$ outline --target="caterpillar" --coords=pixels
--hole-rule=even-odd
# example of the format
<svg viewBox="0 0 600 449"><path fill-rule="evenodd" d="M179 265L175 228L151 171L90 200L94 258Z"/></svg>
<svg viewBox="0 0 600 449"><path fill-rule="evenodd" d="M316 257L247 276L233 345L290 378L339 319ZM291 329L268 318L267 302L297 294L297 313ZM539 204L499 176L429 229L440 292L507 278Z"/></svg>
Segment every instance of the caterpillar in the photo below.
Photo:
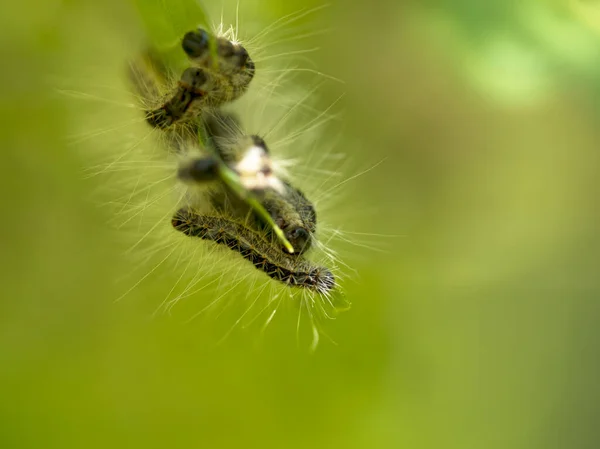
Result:
<svg viewBox="0 0 600 449"><path fill-rule="evenodd" d="M182 40L182 48L194 66L199 67L215 76L218 87L215 101L219 101L219 104L232 101L240 97L247 89L255 74L255 65L246 48L239 43L235 43L225 37L212 35L202 28L186 33ZM212 41L216 48L213 52L211 46Z"/></svg>
<svg viewBox="0 0 600 449"><path fill-rule="evenodd" d="M287 285L307 288L323 295L333 289L335 285L335 278L331 271L325 267L315 266L300 256L287 255L270 242L266 241L263 237L247 225L220 217L197 214L188 209L180 209L172 219L172 224L175 229L191 237L196 237L223 245L236 252L270 277Z"/></svg>
<svg viewBox="0 0 600 449"><path fill-rule="evenodd" d="M255 66L246 49L241 44L235 44L223 37L217 37L200 28L198 30L186 33L181 44L184 51L193 65L184 70L173 93L158 107L147 111L146 119L151 126L162 129L194 120L204 109L217 107L239 98L247 89L255 73ZM148 76L139 76L143 70L138 66L143 63L139 62L132 67L134 81L144 80L146 85L151 83ZM166 68L160 63L149 64L157 71L156 77L162 80L166 79ZM146 87L138 87L138 91L143 94L155 94L156 88L148 91ZM153 61L157 58L150 54L145 57ZM211 48L214 41L215 51Z"/></svg>
<svg viewBox="0 0 600 449"><path fill-rule="evenodd" d="M200 112L204 103L210 98L209 94L215 87L209 75L200 69L190 67L184 71L179 82L174 94L163 104L156 109L150 110L146 113L146 120L151 126L162 129L170 127L175 124L184 123L196 117Z"/></svg>

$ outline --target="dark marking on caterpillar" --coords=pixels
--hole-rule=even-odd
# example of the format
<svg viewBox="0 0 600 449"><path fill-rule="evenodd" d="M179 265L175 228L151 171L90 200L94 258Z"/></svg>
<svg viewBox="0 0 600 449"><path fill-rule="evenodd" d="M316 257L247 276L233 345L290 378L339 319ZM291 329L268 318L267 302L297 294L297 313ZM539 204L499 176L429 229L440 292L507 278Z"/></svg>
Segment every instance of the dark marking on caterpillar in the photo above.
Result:
<svg viewBox="0 0 600 449"><path fill-rule="evenodd" d="M196 68L188 68L183 73L176 90L172 97L165 102L161 107L146 112L146 119L151 126L162 129L167 128L177 123L197 116L202 102L206 99L207 91L210 87L209 77L202 69Z"/></svg>
<svg viewBox="0 0 600 449"><path fill-rule="evenodd" d="M197 214L186 208L182 208L172 217L172 224L175 229L191 237L196 237L223 245L236 252L270 277L287 285L305 288L323 294L332 290L336 285L334 276L330 270L324 267L316 266L309 261L300 256L294 256L283 253L278 246L271 243L258 233L242 223L221 217Z"/></svg>
<svg viewBox="0 0 600 449"><path fill-rule="evenodd" d="M190 163L185 165L181 165L178 170L178 178L184 181L191 181L201 183L219 180L219 162L216 158L210 157L199 158L194 160Z"/></svg>

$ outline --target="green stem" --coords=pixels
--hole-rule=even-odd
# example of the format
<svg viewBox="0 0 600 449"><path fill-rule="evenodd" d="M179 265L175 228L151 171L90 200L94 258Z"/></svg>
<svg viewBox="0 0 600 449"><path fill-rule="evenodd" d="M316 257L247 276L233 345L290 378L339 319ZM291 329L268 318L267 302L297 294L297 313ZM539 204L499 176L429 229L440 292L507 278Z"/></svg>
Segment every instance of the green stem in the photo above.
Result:
<svg viewBox="0 0 600 449"><path fill-rule="evenodd" d="M220 163L219 174L222 181L253 209L260 217L265 222L271 227L278 238L290 254L294 253L294 249L290 242L288 241L280 227L276 224L269 213L265 209L257 198L248 190L243 186L237 174L223 163Z"/></svg>

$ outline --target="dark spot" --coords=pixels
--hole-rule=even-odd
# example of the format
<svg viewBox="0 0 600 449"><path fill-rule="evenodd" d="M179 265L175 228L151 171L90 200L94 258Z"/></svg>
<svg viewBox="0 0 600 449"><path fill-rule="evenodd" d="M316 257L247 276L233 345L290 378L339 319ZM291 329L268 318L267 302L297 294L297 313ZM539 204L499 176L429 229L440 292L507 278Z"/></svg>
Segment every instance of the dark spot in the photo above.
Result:
<svg viewBox="0 0 600 449"><path fill-rule="evenodd" d="M209 35L204 29L199 29L196 31L186 33L182 41L182 47L186 54L191 58L198 58L203 56L209 47Z"/></svg>
<svg viewBox="0 0 600 449"><path fill-rule="evenodd" d="M255 72L255 64L252 59L248 59L245 65L246 71L249 73L251 77L253 77Z"/></svg>
<svg viewBox="0 0 600 449"><path fill-rule="evenodd" d="M269 153L269 150L267 146L265 141L260 137L256 135L252 135L251 138L253 142L254 145L259 147L265 150L266 153Z"/></svg>
<svg viewBox="0 0 600 449"><path fill-rule="evenodd" d="M311 237L308 231L301 227L297 227L286 231L285 233L286 237L293 247L295 251L295 254L301 254L310 248L311 244Z"/></svg>
<svg viewBox="0 0 600 449"><path fill-rule="evenodd" d="M185 70L182 75L180 79L180 83L186 88L196 91L200 91L202 87L204 87L206 83L208 78L206 73L203 69L194 67L190 67Z"/></svg>
<svg viewBox="0 0 600 449"><path fill-rule="evenodd" d="M178 173L178 177L183 180L191 180L199 182L214 181L218 176L218 172L219 164L217 160L211 157L205 157L207 158L197 159L187 166L181 168Z"/></svg>

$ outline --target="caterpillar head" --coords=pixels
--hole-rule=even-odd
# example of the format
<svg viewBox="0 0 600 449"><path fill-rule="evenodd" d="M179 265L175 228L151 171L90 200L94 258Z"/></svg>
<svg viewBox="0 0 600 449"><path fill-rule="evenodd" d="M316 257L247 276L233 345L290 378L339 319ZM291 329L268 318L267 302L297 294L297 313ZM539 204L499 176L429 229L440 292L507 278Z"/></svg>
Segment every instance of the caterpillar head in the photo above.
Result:
<svg viewBox="0 0 600 449"><path fill-rule="evenodd" d="M220 73L229 75L240 74L246 74L248 84L254 75L255 69L254 63L250 57L248 52L241 44L233 42L223 37L219 37L212 35L202 28L186 33L182 41L182 48L187 55L194 64L209 70L214 69ZM215 39L215 48L216 52L211 51L211 39Z"/></svg>
<svg viewBox="0 0 600 449"><path fill-rule="evenodd" d="M263 205L274 221L282 230L285 236L295 250L295 254L302 254L310 249L316 228L316 212L311 202L297 189L285 181L285 190L284 195L274 191L265 192L262 201Z"/></svg>

